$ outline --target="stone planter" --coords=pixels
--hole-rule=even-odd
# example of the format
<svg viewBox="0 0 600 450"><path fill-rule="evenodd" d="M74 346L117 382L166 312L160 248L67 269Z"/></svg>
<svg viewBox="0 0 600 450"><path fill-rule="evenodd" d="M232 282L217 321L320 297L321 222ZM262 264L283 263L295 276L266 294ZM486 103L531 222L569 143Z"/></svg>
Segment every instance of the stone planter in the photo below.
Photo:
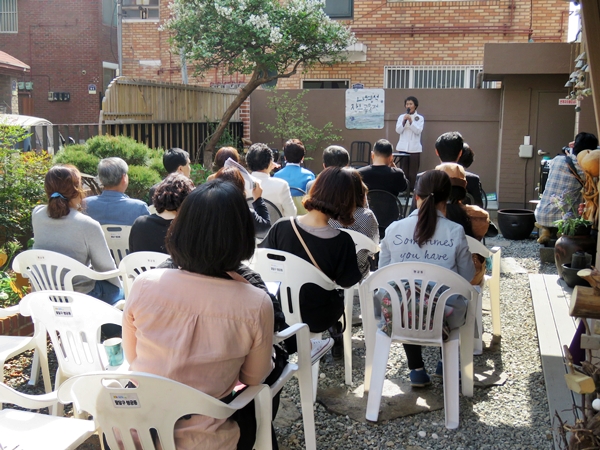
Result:
<svg viewBox="0 0 600 450"><path fill-rule="evenodd" d="M34 331L34 326L31 317L22 316L18 312L18 307L12 307L6 309L14 309L15 313L16 314L0 318L0 335L7 336L32 336Z"/></svg>
<svg viewBox="0 0 600 450"><path fill-rule="evenodd" d="M572 255L577 252L589 253L592 257L592 261L595 261L596 247L596 236L587 235L585 236L569 236L563 235L555 242L555 262L559 277L563 278L563 264L570 264L572 260Z"/></svg>

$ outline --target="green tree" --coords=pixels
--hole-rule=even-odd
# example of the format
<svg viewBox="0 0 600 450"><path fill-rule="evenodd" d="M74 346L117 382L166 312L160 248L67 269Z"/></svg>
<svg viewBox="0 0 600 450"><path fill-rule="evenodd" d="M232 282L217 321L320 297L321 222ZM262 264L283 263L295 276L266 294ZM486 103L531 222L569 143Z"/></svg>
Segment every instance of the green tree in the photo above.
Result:
<svg viewBox="0 0 600 450"><path fill-rule="evenodd" d="M227 109L207 145L207 151L214 151L215 147L232 116L248 96L261 85L280 78L290 78L301 68L306 69L320 63L333 64L343 60L343 53L347 46L354 42L354 36L344 25L329 18L324 12L324 0L174 0L171 6L172 18L167 21L164 28L173 33L172 43L193 67L196 75L201 75L218 67L229 74L240 73L252 76Z"/></svg>
<svg viewBox="0 0 600 450"><path fill-rule="evenodd" d="M280 148L283 148L285 141L291 138L297 138L302 141L309 157L323 143L329 144L340 140L341 136L337 134L340 130L334 128L332 123L330 122L321 127L314 126L310 121L307 112L308 104L302 99L307 91L301 91L295 97L290 97L289 92L280 93L274 90L272 95L267 102L267 106L276 113L275 124L261 122L266 131L270 132L275 139L279 139Z"/></svg>

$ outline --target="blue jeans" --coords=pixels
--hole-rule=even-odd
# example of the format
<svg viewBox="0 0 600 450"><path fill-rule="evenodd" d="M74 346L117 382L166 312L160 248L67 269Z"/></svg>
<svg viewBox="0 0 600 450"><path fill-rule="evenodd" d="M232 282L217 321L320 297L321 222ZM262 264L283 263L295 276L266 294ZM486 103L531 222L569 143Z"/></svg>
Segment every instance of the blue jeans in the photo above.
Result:
<svg viewBox="0 0 600 450"><path fill-rule="evenodd" d="M118 287L106 280L97 280L94 287L90 292L86 294L103 301L109 305L113 305L120 300L124 299L124 294L123 289Z"/></svg>

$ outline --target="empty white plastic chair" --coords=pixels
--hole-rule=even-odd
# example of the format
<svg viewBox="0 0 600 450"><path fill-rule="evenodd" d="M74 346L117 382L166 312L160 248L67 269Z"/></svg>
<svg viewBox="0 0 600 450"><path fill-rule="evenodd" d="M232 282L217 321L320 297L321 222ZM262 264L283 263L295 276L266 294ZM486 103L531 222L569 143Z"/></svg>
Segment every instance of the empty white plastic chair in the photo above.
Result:
<svg viewBox="0 0 600 450"><path fill-rule="evenodd" d="M359 286L358 282L354 287L344 289L345 301L345 312L347 324L344 334L344 353L345 375L345 382L348 386L352 384L352 321L353 310L354 292ZM362 250L366 250L373 254L378 253L380 249L379 245L365 235L356 231L340 228L340 231L344 231L352 237L356 247L356 253Z"/></svg>
<svg viewBox="0 0 600 450"><path fill-rule="evenodd" d="M409 262L394 264L381 268L369 276L361 285L362 294L364 299L363 323L368 322L369 337L365 334L366 342L365 391L369 391L366 416L367 420L377 421L391 342L398 342L426 346L437 346L442 348L446 427L450 429L458 428L459 419L459 335L463 393L467 396L473 396L473 353L474 311L478 294L468 281L456 273L440 266L424 263ZM442 330L444 315L444 307L448 298L453 295L460 295L466 298L468 302L466 322L459 330L451 330L448 340L444 341ZM386 291L390 299L393 316L390 336L378 328L379 317L375 317L373 294L378 288ZM437 302L434 309L431 305L437 296ZM394 282L397 288L391 287L390 282ZM410 291L416 298L411 298ZM411 288L405 289L407 283Z"/></svg>
<svg viewBox="0 0 600 450"><path fill-rule="evenodd" d="M106 280L118 277L120 273L118 269L105 272L97 272L74 259L60 253L44 250L28 250L18 254L13 260L12 267L14 271L21 274L29 279L34 291L50 290L55 290L74 291L73 280L75 277L82 276L94 280Z"/></svg>
<svg viewBox="0 0 600 450"><path fill-rule="evenodd" d="M122 277L125 297L126 300L127 298L133 282L138 275L147 271L155 268L169 258L168 254L156 252L135 252L129 254L120 261L119 268Z"/></svg>
<svg viewBox="0 0 600 450"><path fill-rule="evenodd" d="M77 448L96 431L96 426L92 421L61 417L13 409L5 409L0 412L0 447L6 449L22 449L68 450ZM28 395L19 392L0 382L0 402L13 404L23 408L38 409L46 407L53 408L58 401L56 392L42 395Z"/></svg>
<svg viewBox="0 0 600 450"><path fill-rule="evenodd" d="M226 419L254 399L257 422L257 434L254 448L258 450L268 450L272 448L271 439L271 417L272 411L270 390L266 384L249 387L228 404L222 402L187 385L162 377L145 373L132 372L122 373L101 372L81 375L69 379L59 388L58 397L64 403L72 402L75 409L79 412L86 411L92 415L97 425L104 433L111 450L120 448L114 433L118 433L125 450L133 450L137 448L131 430L137 431L137 439L144 449L155 449L154 442L150 430L155 428L163 450L176 450L173 431L176 422L182 417L189 414L199 414L219 419ZM120 387L127 385L130 380L135 385L130 388Z"/></svg>
<svg viewBox="0 0 600 450"><path fill-rule="evenodd" d="M46 335L45 331L34 325L34 336L0 336L0 367L4 367L5 361L28 350L35 350L33 361L31 369L30 384L35 385L39 371L41 365L45 391L48 393L52 390L47 358L47 354ZM16 305L11 307L0 310L0 318L8 317L15 314L19 314L19 306Z"/></svg>
<svg viewBox="0 0 600 450"><path fill-rule="evenodd" d="M486 247L482 243L467 235L467 240L471 254L478 254L486 258L491 258L492 262L492 267L491 276L485 275L481 288L486 283L490 291L490 296L492 323L493 335L500 337L501 333L500 306L500 281L501 259L501 247L493 247L491 250ZM481 354L483 349L482 336L483 331L482 322L482 292L478 297L477 308L476 325L478 332L478 336L475 341L474 350L475 354Z"/></svg>
<svg viewBox="0 0 600 450"><path fill-rule="evenodd" d="M21 300L20 309L22 315L31 316L35 324L46 330L51 339L58 362L58 366L55 382L55 390L67 379L75 375L95 371L104 370L108 367L104 350L100 344L100 329L102 325L109 324L122 325L122 312L102 301L81 293L60 291L41 291L28 294ZM58 413L61 409L59 404Z"/></svg>
<svg viewBox="0 0 600 450"><path fill-rule="evenodd" d="M131 226L106 224L108 225L101 225L112 257L115 261L116 266L119 266L121 260L129 254L129 237L131 229Z"/></svg>

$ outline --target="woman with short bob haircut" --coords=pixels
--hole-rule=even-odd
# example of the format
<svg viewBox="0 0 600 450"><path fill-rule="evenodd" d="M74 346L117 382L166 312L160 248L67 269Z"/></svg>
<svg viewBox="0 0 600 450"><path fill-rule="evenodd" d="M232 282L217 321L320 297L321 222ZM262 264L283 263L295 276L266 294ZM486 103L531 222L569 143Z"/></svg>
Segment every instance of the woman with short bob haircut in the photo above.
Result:
<svg viewBox="0 0 600 450"><path fill-rule="evenodd" d="M273 306L269 294L253 286L235 272L241 261L250 258L254 251L254 227L244 196L230 183L215 179L195 189L184 201L167 234L166 244L176 269L160 268L143 273L135 280L124 311L123 326L123 348L132 370L155 374L183 383L228 403L234 398L233 390L239 383L251 386L262 383L272 369L271 361L274 324ZM198 414L178 421L175 426L176 448L251 449L255 438L239 432L243 428L230 419L214 419Z"/></svg>
<svg viewBox="0 0 600 450"><path fill-rule="evenodd" d="M212 168L213 172L208 178L208 182L214 179L216 174L220 169L224 167L226 160L230 158L234 161L238 163L240 162L240 158L239 153L237 149L233 147L225 146L227 147L221 147L215 154Z"/></svg>
<svg viewBox="0 0 600 450"><path fill-rule="evenodd" d="M342 287L351 287L363 277L358 267L354 242L348 234L333 228L328 223L329 219L334 219L345 225L352 225L354 221L353 213L356 205L353 182L351 173L338 167L328 167L320 173L303 202L308 214L294 218L282 218L273 226L260 246L279 250L294 254L312 264L313 258L321 271ZM325 291L316 285L308 284L303 286L300 295L300 306L303 322L307 323L312 332L318 333L334 327L330 332L336 340L336 352L341 344L341 325L338 321L343 314L344 306L344 296L342 290ZM302 240L311 254L311 258L303 246Z"/></svg>
<svg viewBox="0 0 600 450"><path fill-rule="evenodd" d="M116 269L115 263L111 255L102 229L99 223L81 212L81 206L84 195L81 183L81 175L78 169L71 165L57 165L49 169L45 177L44 186L48 199L48 204L36 206L32 213L32 225L35 239L33 249L46 250L63 254L97 271L102 272ZM74 283L74 290L92 296L112 305L124 297L119 279L101 280L94 281L83 277L77 277Z"/></svg>
<svg viewBox="0 0 600 450"><path fill-rule="evenodd" d="M165 245L165 240L168 229L174 219L177 215L179 208L185 199L194 190L194 184L188 177L179 172L175 172L168 175L162 182L158 184L153 194L152 203L156 210L155 214L140 216L134 221L129 237L129 252L149 251L167 253Z"/></svg>

